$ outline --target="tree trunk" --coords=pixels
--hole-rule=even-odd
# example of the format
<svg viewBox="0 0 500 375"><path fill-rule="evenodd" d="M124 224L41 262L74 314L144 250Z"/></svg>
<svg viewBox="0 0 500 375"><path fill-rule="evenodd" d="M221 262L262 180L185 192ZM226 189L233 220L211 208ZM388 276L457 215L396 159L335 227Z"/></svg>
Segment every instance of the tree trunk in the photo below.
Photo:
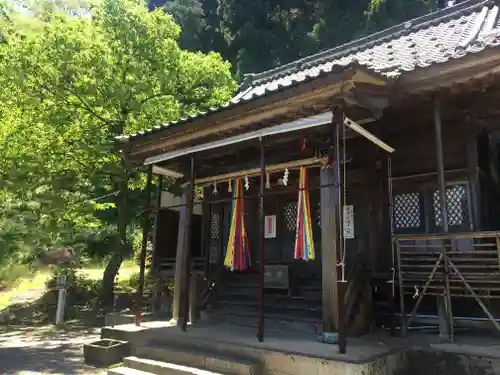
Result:
<svg viewBox="0 0 500 375"><path fill-rule="evenodd" d="M118 190L117 201L117 248L113 251L103 274L99 295L99 300L96 305L96 309L102 307L107 310L113 306L115 280L122 263L126 255L130 254L132 251L131 245L127 237L127 230L129 219L128 184L129 171L124 160L122 164L124 171L124 176L117 185Z"/></svg>

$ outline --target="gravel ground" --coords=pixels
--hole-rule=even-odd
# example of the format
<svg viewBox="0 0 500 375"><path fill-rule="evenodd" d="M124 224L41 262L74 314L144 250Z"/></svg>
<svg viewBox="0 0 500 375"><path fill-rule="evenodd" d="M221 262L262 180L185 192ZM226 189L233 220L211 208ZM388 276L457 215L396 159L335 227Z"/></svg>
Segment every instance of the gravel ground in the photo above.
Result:
<svg viewBox="0 0 500 375"><path fill-rule="evenodd" d="M51 326L2 326L0 330L0 374L36 375L41 374L85 375L103 375L107 372L84 365L82 348L84 343L90 342L99 338L99 331L77 328L61 331L56 330Z"/></svg>

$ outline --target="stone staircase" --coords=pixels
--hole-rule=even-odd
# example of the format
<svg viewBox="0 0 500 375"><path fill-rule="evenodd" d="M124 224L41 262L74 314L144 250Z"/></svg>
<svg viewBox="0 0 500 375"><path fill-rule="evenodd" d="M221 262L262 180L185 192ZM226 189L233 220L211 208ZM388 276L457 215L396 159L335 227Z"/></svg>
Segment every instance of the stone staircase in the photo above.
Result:
<svg viewBox="0 0 500 375"><path fill-rule="evenodd" d="M261 375L259 366L251 361L240 358L226 357L210 353L198 351L191 348L184 348L151 343L145 346L137 348L136 356L126 357L123 366L107 370L109 375L190 375Z"/></svg>

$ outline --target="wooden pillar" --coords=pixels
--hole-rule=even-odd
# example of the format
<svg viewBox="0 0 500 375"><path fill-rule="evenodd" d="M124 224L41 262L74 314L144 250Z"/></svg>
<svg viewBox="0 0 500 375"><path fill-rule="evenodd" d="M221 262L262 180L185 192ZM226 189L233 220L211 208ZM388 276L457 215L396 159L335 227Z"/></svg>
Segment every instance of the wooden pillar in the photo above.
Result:
<svg viewBox="0 0 500 375"><path fill-rule="evenodd" d="M187 200L187 187L182 195L180 200L177 248L175 265L174 288L174 295L172 311L173 313L173 319L178 322L184 315L183 309L184 305L183 299L186 295L183 289L183 285L182 281L185 279L184 274L187 270L186 263L187 261L185 243L187 226L186 223L186 215L187 209L186 204Z"/></svg>
<svg viewBox="0 0 500 375"><path fill-rule="evenodd" d="M202 276L200 272L193 270L190 276L189 285L189 322L196 322L200 317L200 311L198 307L198 288L202 279Z"/></svg>
<svg viewBox="0 0 500 375"><path fill-rule="evenodd" d="M343 201L342 194L343 188L342 184L341 161L345 164L346 160L341 160L341 146L340 139L344 116L343 114L342 107L337 107L333 114L334 126L334 133L335 167L334 169L335 183L337 187L334 213L336 226L335 229L336 236L335 236L337 256L338 261L344 258L341 253L345 252L343 240L343 226L342 222L343 212ZM340 354L346 354L346 327L345 304L345 297L347 286L347 282L345 272L345 266L338 262L337 267L337 340ZM345 137L345 133L342 135Z"/></svg>
<svg viewBox="0 0 500 375"><path fill-rule="evenodd" d="M384 150L377 146L376 190L375 195L376 214L375 218L376 226L376 239L375 247L372 249L375 254L374 264L378 270L389 271L393 265L393 258L391 250L392 240L392 235L391 220L392 210L390 206L392 201L390 185L390 155Z"/></svg>
<svg viewBox="0 0 500 375"><path fill-rule="evenodd" d="M152 312L155 313L158 305L161 285L159 278L158 257L158 241L160 230L159 226L160 224L160 212L162 195L163 185L163 176L157 176L157 192L154 221L153 249L151 260L150 272L154 275L155 280L154 284Z"/></svg>
<svg viewBox="0 0 500 375"><path fill-rule="evenodd" d="M146 199L145 208L143 214L143 224L142 243L140 257L140 264L139 281L137 289L136 302L136 310L135 323L138 327L142 320L142 309L144 288L145 270L146 253L148 241L149 227L149 217L150 213L151 193L152 169L152 165L149 165L147 172L147 180L145 189L146 195Z"/></svg>
<svg viewBox="0 0 500 375"><path fill-rule="evenodd" d="M323 313L323 332L337 332L337 338L340 353L345 353L345 283L341 279L342 268L338 265L341 258L342 245L341 238L341 183L340 136L340 130L343 116L340 108L337 108L332 119L332 132L333 144L330 150L330 159L328 165L320 170L320 183L322 187L320 193L321 239L322 281Z"/></svg>
<svg viewBox="0 0 500 375"><path fill-rule="evenodd" d="M336 223L335 207L337 203L338 187L334 186L335 182L334 164L330 161L327 165L320 170L320 185L322 186L320 192L320 209L321 231L321 251L322 273L322 295L323 329L324 332L335 332L337 327L337 264L338 260L337 256Z"/></svg>
<svg viewBox="0 0 500 375"><path fill-rule="evenodd" d="M447 206L446 187L443 150L442 135L441 104L439 98L434 97L434 125L436 142L436 146L438 181L440 201L442 232L446 234L449 230ZM444 294L442 298L438 298L438 312L443 312L440 316L440 337L448 337L449 341L453 341L453 322L451 302L448 263L447 249L444 247L449 245L449 241L444 241L442 249L443 253L444 273Z"/></svg>
<svg viewBox="0 0 500 375"><path fill-rule="evenodd" d="M182 301L184 305L182 309L183 314L178 322L178 327L179 325L184 332L187 327L187 323L189 319L189 306L191 298L190 295L190 284L191 266L192 244L191 238L193 233L192 226L192 220L194 205L194 194L195 186L194 188L195 174L195 158L193 154L190 159L190 172L189 174L190 178L186 194L186 209L185 222L186 228L185 232L184 247L185 269L182 282L183 286L183 291L185 295Z"/></svg>
<svg viewBox="0 0 500 375"><path fill-rule="evenodd" d="M154 220L154 224L153 247L153 251L151 263L151 271L156 273L158 264L158 241L160 230L159 226L160 220L159 221L161 204L163 185L163 177L158 175L157 180L157 188L156 207L155 205L156 210Z"/></svg>
<svg viewBox="0 0 500 375"><path fill-rule="evenodd" d="M263 342L264 338L264 285L265 263L265 227L264 229L265 222L264 199L265 175L265 165L264 144L262 139L260 139L260 177L259 200L259 264L260 268L259 281L259 320L257 337L259 342Z"/></svg>
<svg viewBox="0 0 500 375"><path fill-rule="evenodd" d="M470 208L470 230L475 231L481 230L482 228L481 218L479 209L481 200L480 198L479 171L477 135L474 132L467 141L466 145L469 188L470 196L469 194Z"/></svg>
<svg viewBox="0 0 500 375"><path fill-rule="evenodd" d="M204 269L205 277L209 278L208 277L210 272L210 262L211 222L211 205L206 201L210 200L210 187L204 187L203 190L202 220L202 228L201 253L205 258L205 265Z"/></svg>

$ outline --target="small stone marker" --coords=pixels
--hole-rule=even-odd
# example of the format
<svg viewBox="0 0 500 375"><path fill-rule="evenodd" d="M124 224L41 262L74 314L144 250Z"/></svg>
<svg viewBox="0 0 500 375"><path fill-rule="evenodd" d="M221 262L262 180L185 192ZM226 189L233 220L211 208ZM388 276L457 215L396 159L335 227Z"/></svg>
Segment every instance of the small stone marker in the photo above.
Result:
<svg viewBox="0 0 500 375"><path fill-rule="evenodd" d="M66 282L67 278L66 275L61 275L57 277L56 282L56 287L58 291L58 299L57 304L56 319L55 324L58 326L63 324L64 322L64 313L66 294Z"/></svg>

